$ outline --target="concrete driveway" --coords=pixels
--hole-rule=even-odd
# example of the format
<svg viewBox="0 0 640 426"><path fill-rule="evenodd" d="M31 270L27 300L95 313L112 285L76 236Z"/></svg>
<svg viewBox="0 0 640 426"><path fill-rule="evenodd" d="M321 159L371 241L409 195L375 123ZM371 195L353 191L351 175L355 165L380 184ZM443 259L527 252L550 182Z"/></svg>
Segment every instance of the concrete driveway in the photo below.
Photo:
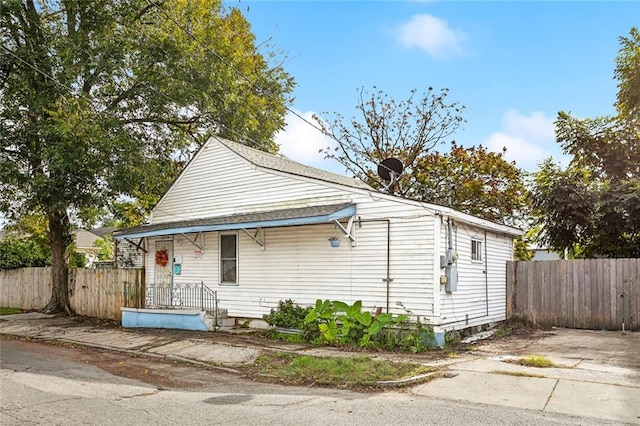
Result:
<svg viewBox="0 0 640 426"><path fill-rule="evenodd" d="M466 356L452 362L445 377L414 388L414 392L420 395L447 399L516 407L588 417L629 424L640 424L640 333L558 329L542 331L525 338L514 337L479 343L472 356ZM541 355L553 361L555 367L547 368L529 367L512 363L529 355Z"/></svg>

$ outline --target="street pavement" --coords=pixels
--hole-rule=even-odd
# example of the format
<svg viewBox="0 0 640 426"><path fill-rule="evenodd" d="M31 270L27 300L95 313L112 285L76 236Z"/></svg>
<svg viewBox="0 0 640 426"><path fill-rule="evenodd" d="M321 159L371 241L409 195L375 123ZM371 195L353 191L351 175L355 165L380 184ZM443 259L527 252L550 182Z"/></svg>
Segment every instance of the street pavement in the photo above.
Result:
<svg viewBox="0 0 640 426"><path fill-rule="evenodd" d="M435 367L438 372L430 382L410 385L408 389L416 396L511 407L586 417L625 424L640 424L640 333L602 332L560 329L530 340L504 341L498 339L493 343L479 343L474 350L459 356L428 360L403 356L401 360L419 362ZM344 356L353 354L333 348L311 348L307 346L260 340L203 338L197 333L161 330L121 329L96 326L70 317L57 317L36 313L26 313L0 317L0 334L17 336L46 341L57 341L86 346L212 366L231 372L238 366L249 364L266 351L286 351L319 356ZM509 362L530 354L541 355L553 360L555 367L550 368L527 367ZM395 359L393 354L381 354L375 356Z"/></svg>

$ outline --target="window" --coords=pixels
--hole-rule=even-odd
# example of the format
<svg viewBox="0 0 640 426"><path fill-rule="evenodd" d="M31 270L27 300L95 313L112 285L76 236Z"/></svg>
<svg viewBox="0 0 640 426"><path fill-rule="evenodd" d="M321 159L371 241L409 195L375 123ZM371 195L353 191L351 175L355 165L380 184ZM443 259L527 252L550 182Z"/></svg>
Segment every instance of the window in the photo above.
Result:
<svg viewBox="0 0 640 426"><path fill-rule="evenodd" d="M474 261L481 261L483 260L482 251L482 241L480 240L472 239L471 244L471 260Z"/></svg>
<svg viewBox="0 0 640 426"><path fill-rule="evenodd" d="M220 237L220 282L226 284L237 284L237 234L222 234Z"/></svg>

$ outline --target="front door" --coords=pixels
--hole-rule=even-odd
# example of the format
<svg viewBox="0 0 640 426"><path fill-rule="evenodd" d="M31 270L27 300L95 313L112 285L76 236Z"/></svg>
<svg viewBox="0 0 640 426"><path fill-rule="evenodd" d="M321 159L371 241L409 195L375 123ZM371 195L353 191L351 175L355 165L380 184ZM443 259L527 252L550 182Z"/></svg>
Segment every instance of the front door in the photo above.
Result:
<svg viewBox="0 0 640 426"><path fill-rule="evenodd" d="M173 245L172 241L156 241L155 246L155 265L154 278L158 301L161 305L168 306L172 305L173 264Z"/></svg>

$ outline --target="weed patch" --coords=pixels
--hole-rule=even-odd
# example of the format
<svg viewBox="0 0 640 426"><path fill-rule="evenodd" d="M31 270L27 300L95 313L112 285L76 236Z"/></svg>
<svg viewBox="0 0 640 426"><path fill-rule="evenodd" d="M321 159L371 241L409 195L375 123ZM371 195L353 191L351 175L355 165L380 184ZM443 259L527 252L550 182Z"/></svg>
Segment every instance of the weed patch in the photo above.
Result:
<svg viewBox="0 0 640 426"><path fill-rule="evenodd" d="M532 367L541 368L547 368L556 366L551 360L543 356L535 355L529 355L528 357L519 359L511 360L506 360L506 362Z"/></svg>
<svg viewBox="0 0 640 426"><path fill-rule="evenodd" d="M254 371L258 376L271 381L275 381L292 385L316 385L330 387L356 389L375 389L379 387L378 382L400 380L429 373L432 369L420 364L387 361L375 360L366 356L344 357L319 357L279 352L261 355L253 365Z"/></svg>

